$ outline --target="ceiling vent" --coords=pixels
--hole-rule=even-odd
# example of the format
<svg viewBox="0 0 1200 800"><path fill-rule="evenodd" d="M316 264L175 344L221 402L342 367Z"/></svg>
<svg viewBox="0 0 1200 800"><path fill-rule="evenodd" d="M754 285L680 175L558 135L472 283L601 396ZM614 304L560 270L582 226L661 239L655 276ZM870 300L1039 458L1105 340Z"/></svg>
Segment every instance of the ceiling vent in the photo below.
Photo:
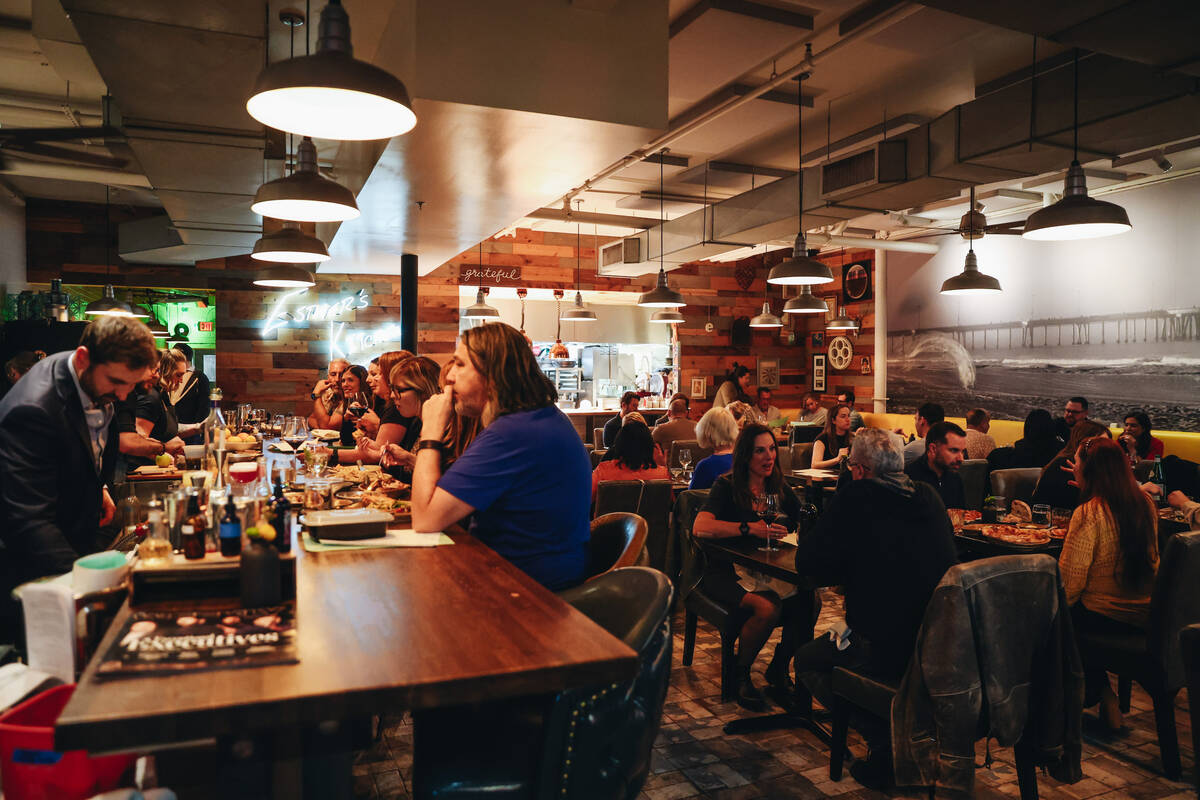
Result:
<svg viewBox="0 0 1200 800"><path fill-rule="evenodd" d="M625 268L629 265L639 264L643 262L642 245L641 239L637 237L626 238L601 246L599 252L598 274L612 276L626 276L630 273Z"/></svg>
<svg viewBox="0 0 1200 800"><path fill-rule="evenodd" d="M907 143L904 138L881 141L869 149L820 165L821 199L834 200L860 189L876 184L900 182L907 179Z"/></svg>

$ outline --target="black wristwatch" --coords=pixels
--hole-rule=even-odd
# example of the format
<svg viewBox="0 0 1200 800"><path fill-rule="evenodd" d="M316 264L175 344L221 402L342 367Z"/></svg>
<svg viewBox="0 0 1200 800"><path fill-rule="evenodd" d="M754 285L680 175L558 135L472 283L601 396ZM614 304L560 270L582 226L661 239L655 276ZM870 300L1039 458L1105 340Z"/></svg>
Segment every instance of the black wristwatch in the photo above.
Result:
<svg viewBox="0 0 1200 800"><path fill-rule="evenodd" d="M429 449L433 449L443 453L447 447L443 441L434 439L425 439L419 441L413 451L414 454L422 450Z"/></svg>
<svg viewBox="0 0 1200 800"><path fill-rule="evenodd" d="M745 521L742 521L739 526L739 529L742 536L749 536L750 530L749 523Z"/></svg>
<svg viewBox="0 0 1200 800"><path fill-rule="evenodd" d="M311 393L310 391L310 399L314 401L318 399L318 395L315 393Z"/></svg>

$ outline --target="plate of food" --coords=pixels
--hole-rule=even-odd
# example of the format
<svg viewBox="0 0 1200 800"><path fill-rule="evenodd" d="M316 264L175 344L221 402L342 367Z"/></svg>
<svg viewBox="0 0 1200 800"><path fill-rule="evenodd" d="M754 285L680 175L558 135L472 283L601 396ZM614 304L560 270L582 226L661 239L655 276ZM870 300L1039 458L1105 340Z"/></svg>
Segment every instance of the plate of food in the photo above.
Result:
<svg viewBox="0 0 1200 800"><path fill-rule="evenodd" d="M340 439L340 432L332 429L322 429L318 428L310 430L309 434L311 438L324 442L334 441Z"/></svg>
<svg viewBox="0 0 1200 800"><path fill-rule="evenodd" d="M393 521L401 523L411 522L411 501L399 499L381 492L354 488L350 488L335 493L336 508L364 508L387 512L392 515Z"/></svg>
<svg viewBox="0 0 1200 800"><path fill-rule="evenodd" d="M1000 523L1019 524L1032 522L1032 509L1027 502L1015 499L1011 502L1010 512L996 521Z"/></svg>
<svg viewBox="0 0 1200 800"><path fill-rule="evenodd" d="M1063 527L1053 527L1048 530L1050 538L1056 540L1064 540L1069 528Z"/></svg>
<svg viewBox="0 0 1200 800"><path fill-rule="evenodd" d="M1013 546L1030 547L1044 546L1050 542L1049 529L1042 526L1032 526L1005 524L982 524L975 528L981 536L989 540Z"/></svg>

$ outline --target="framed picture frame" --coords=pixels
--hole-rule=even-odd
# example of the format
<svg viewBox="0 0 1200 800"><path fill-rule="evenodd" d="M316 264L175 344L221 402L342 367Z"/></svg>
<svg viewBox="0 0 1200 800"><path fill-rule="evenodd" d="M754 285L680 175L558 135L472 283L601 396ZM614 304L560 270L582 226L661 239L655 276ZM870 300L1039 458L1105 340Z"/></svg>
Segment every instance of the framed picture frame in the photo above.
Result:
<svg viewBox="0 0 1200 800"><path fill-rule="evenodd" d="M704 399L706 395L706 379L702 377L692 377L690 385L690 395L692 399Z"/></svg>
<svg viewBox="0 0 1200 800"><path fill-rule="evenodd" d="M813 348L824 348L825 342L825 336L824 332L815 332L811 334L811 342Z"/></svg>
<svg viewBox="0 0 1200 800"><path fill-rule="evenodd" d="M780 370L778 358L759 358L757 364L758 373L757 378L757 386L768 388L778 388L780 381Z"/></svg>
<svg viewBox="0 0 1200 800"><path fill-rule="evenodd" d="M842 272L843 304L867 301L871 300L873 296L871 265L869 261L858 261L842 266Z"/></svg>
<svg viewBox="0 0 1200 800"><path fill-rule="evenodd" d="M825 354L814 354L812 357L812 390L816 392L824 392L826 389L826 358Z"/></svg>

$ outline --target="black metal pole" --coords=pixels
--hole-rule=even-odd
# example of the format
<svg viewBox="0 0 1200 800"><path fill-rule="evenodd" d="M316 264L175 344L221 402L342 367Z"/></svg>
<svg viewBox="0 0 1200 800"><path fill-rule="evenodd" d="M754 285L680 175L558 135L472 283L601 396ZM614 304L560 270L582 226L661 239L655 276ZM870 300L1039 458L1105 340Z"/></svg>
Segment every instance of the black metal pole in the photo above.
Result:
<svg viewBox="0 0 1200 800"><path fill-rule="evenodd" d="M400 302L401 330L401 348L414 354L417 354L417 311L419 299L418 294L418 255L405 253L401 257L401 270L400 274L401 292Z"/></svg>

